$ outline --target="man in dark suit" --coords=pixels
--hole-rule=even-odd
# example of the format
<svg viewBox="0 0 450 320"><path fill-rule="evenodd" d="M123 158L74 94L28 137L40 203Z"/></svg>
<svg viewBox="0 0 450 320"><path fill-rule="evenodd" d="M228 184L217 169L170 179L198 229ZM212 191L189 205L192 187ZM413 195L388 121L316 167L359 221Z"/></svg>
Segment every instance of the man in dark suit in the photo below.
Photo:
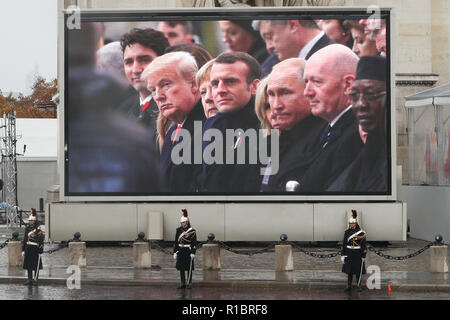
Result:
<svg viewBox="0 0 450 320"><path fill-rule="evenodd" d="M260 125L254 109L254 97L260 76L260 66L256 59L246 53L240 52L228 52L220 55L216 58L211 69L210 77L213 98L219 112L207 120L204 127L205 135L213 128L223 136L223 149L222 158L217 161L208 161L205 157L213 142L203 141L204 159L202 174L202 191L212 193L236 194L258 192L260 185L260 166L256 163L252 163L251 158L257 154L257 141L251 142L251 138L246 139L246 134L254 132L257 139ZM236 133L239 129L245 133L239 136L234 135L233 139L227 139L227 129L231 129ZM239 153L244 155L244 161L238 161ZM231 155L230 159L227 155ZM233 161L229 161L232 157Z"/></svg>
<svg viewBox="0 0 450 320"><path fill-rule="evenodd" d="M123 35L120 42L123 53L123 59L125 74L129 84L126 95L118 110L123 113L129 120L135 122L149 131L150 135L150 140L156 144L156 121L158 113L158 108L150 93L146 87L145 81L142 81L141 76L144 69L157 57L163 54L166 48L170 45L163 33L150 28L148 29L139 29L135 28L128 33Z"/></svg>
<svg viewBox="0 0 450 320"><path fill-rule="evenodd" d="M279 151L272 148L271 153L279 152L279 165L278 172L267 174L263 177L261 190L269 192L281 192L286 191L286 185L289 181L298 180L302 172L307 169L313 158L313 154L311 154L312 145L315 139L326 124L326 122L320 118L312 116L309 103L303 93L305 88L303 76L305 60L297 58L291 58L283 61L276 65L268 77L267 94L272 116L277 118L274 128L280 130Z"/></svg>
<svg viewBox="0 0 450 320"><path fill-rule="evenodd" d="M164 175L167 180L169 191L180 194L194 192L197 188L195 184L195 174L201 170L201 159L196 159L194 138L196 134L201 134L201 130L205 117L200 99L200 93L195 81L195 76L198 70L194 57L189 53L180 51L165 54L155 59L142 73L142 78L146 81L148 89L158 106L160 111L165 118L173 122L165 136L161 152L161 164Z"/></svg>
<svg viewBox="0 0 450 320"><path fill-rule="evenodd" d="M387 176L388 168L387 159L386 114L386 58L377 56L365 56L359 61L355 79L350 96L352 100L352 108L356 116L363 131L368 133L366 142L357 157L349 166L329 187L328 191L347 192L388 192Z"/></svg>
<svg viewBox="0 0 450 320"><path fill-rule="evenodd" d="M338 44L332 44L316 52L306 63L304 74L305 86L304 94L309 100L312 114L321 118L328 122L328 125L316 141L315 147L319 151L313 162L300 180L300 192L321 192L326 190L330 184L356 157L363 145L358 130L358 123L351 109L351 102L348 95L351 91L359 58L346 46Z"/></svg>
<svg viewBox="0 0 450 320"><path fill-rule="evenodd" d="M280 61L290 58L296 57L308 60L313 53L330 44L334 43L324 32L320 30L314 20L307 19L309 20L266 20L260 21L259 30L262 37L266 43L266 47L269 52L277 55Z"/></svg>

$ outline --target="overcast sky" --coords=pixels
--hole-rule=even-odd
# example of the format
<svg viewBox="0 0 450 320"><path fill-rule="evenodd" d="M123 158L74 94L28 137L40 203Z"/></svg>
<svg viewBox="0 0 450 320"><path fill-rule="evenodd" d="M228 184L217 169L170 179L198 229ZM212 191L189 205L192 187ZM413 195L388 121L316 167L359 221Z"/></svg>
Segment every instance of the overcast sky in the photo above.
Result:
<svg viewBox="0 0 450 320"><path fill-rule="evenodd" d="M47 80L51 80L57 77L57 0L0 0L0 89L4 92L14 91L29 94L32 76L36 72Z"/></svg>

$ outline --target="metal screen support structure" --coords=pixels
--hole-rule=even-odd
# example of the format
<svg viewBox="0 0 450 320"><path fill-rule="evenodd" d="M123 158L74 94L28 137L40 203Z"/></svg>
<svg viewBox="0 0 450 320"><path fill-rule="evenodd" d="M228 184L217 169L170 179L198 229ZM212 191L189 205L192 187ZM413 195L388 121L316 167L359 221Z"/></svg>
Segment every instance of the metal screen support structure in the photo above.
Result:
<svg viewBox="0 0 450 320"><path fill-rule="evenodd" d="M17 227L21 222L19 214L17 191L17 155L16 148L17 139L16 132L16 113L12 114L4 114L1 120L0 133L2 179L4 183L2 191L4 205L6 210L7 223L8 227Z"/></svg>

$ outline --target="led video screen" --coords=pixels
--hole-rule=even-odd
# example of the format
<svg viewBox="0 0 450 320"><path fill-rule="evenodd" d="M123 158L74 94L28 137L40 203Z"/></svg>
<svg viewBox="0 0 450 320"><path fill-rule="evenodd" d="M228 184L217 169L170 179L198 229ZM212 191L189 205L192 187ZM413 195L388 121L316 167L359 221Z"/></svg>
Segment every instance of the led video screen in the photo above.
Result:
<svg viewBox="0 0 450 320"><path fill-rule="evenodd" d="M241 11L195 11L81 12L79 23L74 23L70 12L64 16L64 196L126 196L150 198L160 196L192 196L192 200L203 201L205 196L225 196L232 201L234 196L278 196L281 200L286 196L388 196L392 194L391 117L390 12L381 10L376 18L363 10L331 11L290 9Z"/></svg>

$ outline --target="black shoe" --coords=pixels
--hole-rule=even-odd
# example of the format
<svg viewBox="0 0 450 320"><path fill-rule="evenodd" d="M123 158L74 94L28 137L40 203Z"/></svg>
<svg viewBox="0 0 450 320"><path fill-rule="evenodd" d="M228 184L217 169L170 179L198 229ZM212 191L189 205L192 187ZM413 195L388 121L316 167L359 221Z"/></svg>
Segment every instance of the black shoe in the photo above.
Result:
<svg viewBox="0 0 450 320"><path fill-rule="evenodd" d="M29 279L23 284L26 285L32 285L32 281L33 280Z"/></svg>
<svg viewBox="0 0 450 320"><path fill-rule="evenodd" d="M186 287L186 289L192 289L192 284L188 284Z"/></svg>
<svg viewBox="0 0 450 320"><path fill-rule="evenodd" d="M186 285L183 283L181 283L178 287L177 285L177 289L182 289L186 288Z"/></svg>
<svg viewBox="0 0 450 320"><path fill-rule="evenodd" d="M32 280L32 285L34 286L38 286L38 281L36 280Z"/></svg>
<svg viewBox="0 0 450 320"><path fill-rule="evenodd" d="M357 292L362 292L363 290L361 286L358 286L357 288Z"/></svg>
<svg viewBox="0 0 450 320"><path fill-rule="evenodd" d="M352 286L351 288L351 286L347 286L344 290L344 292L348 292L351 291Z"/></svg>

